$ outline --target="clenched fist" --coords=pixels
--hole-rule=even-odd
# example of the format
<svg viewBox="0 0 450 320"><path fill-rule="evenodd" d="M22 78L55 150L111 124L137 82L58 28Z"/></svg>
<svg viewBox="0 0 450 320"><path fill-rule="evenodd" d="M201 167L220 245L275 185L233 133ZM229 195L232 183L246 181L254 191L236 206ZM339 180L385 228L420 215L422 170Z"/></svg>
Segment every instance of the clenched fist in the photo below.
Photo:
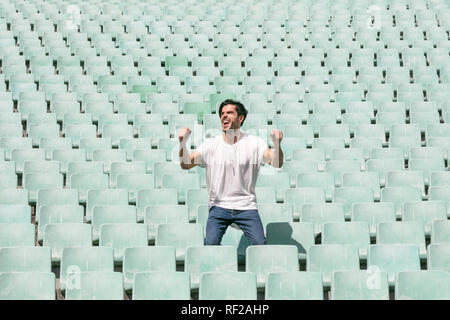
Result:
<svg viewBox="0 0 450 320"><path fill-rule="evenodd" d="M180 143L186 142L189 138L191 133L191 130L188 128L180 128L178 132L178 138Z"/></svg>
<svg viewBox="0 0 450 320"><path fill-rule="evenodd" d="M280 143L283 138L283 134L281 130L275 129L273 130L272 130L270 135L271 139L274 144L279 143Z"/></svg>

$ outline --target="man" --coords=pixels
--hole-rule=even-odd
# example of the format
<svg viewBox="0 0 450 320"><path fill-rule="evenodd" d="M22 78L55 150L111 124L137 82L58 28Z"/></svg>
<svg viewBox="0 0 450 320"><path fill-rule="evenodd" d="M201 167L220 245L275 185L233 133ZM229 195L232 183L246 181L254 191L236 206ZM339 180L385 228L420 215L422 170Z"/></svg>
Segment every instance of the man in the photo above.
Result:
<svg viewBox="0 0 450 320"><path fill-rule="evenodd" d="M255 186L261 163L267 163L277 168L281 167L283 163L283 154L280 145L283 136L281 130L272 130L271 137L274 148L270 149L262 138L244 133L240 130L248 113L243 104L237 101L229 99L222 102L219 107L219 113L223 134L216 137L207 139L192 153L187 150L186 143L191 133L190 128L181 128L178 133L180 144L180 164L183 169L190 169L198 165L206 168L206 176L209 195L209 214L206 229L205 245L219 245L228 226L233 223L239 226L249 241L251 245L260 245L265 244L264 230L258 213L255 192Z"/></svg>

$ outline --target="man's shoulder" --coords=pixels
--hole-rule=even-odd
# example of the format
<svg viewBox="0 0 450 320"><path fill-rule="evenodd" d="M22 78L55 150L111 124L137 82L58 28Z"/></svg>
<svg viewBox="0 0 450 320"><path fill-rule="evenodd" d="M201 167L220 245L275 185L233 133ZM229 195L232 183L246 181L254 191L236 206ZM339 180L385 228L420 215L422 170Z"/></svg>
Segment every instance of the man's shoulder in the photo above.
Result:
<svg viewBox="0 0 450 320"><path fill-rule="evenodd" d="M264 139L258 136L250 134L245 133L244 136L245 139L248 143L253 144L264 144L267 142Z"/></svg>

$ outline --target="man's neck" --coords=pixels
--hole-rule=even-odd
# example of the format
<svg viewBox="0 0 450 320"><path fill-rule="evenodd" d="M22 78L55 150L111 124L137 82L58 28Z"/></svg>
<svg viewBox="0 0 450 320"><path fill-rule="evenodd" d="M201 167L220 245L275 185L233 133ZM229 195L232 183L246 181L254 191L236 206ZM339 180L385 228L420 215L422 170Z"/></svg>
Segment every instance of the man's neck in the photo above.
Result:
<svg viewBox="0 0 450 320"><path fill-rule="evenodd" d="M242 135L239 129L232 129L225 132L224 132L223 136L223 140L228 144L234 144L238 142Z"/></svg>

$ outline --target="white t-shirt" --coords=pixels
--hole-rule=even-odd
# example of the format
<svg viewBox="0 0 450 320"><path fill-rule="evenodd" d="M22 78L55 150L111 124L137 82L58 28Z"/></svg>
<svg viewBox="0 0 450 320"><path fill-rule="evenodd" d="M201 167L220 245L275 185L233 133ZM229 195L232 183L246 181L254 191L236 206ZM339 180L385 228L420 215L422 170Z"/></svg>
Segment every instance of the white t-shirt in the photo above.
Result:
<svg viewBox="0 0 450 320"><path fill-rule="evenodd" d="M235 144L227 144L224 140L222 135L212 138L207 139L195 150L201 154L201 162L200 166L206 168L206 177L209 194L209 209L213 206L218 206L229 209L244 210L257 209L255 190L256 181L260 167L263 163L263 159L264 151L268 148L267 144L262 138L241 132L242 136Z"/></svg>

